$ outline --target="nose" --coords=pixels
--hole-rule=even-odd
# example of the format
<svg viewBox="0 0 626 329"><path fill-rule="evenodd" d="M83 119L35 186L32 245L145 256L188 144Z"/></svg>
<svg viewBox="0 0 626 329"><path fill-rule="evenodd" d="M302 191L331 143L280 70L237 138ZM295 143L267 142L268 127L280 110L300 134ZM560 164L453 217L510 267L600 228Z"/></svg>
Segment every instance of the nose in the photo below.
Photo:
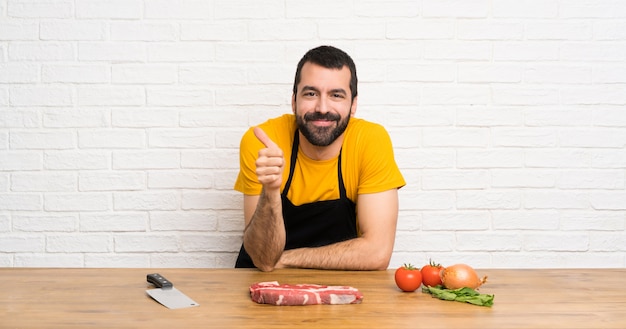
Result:
<svg viewBox="0 0 626 329"><path fill-rule="evenodd" d="M328 102L324 97L320 97L317 102L316 106L315 111L321 113L328 113L329 111L329 107Z"/></svg>

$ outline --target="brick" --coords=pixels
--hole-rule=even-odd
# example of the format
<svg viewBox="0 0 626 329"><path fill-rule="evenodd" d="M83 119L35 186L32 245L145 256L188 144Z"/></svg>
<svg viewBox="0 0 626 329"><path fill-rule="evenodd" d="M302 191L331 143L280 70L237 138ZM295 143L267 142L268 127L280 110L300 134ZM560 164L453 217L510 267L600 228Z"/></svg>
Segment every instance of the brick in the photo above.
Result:
<svg viewBox="0 0 626 329"><path fill-rule="evenodd" d="M178 78L178 68L173 65L149 64L113 64L111 68L111 80L113 84L172 84L177 82Z"/></svg>
<svg viewBox="0 0 626 329"><path fill-rule="evenodd" d="M147 104L153 106L175 106L179 107L190 106L209 106L214 104L214 99L216 98L212 89L197 87L170 87L166 88L152 87L147 87Z"/></svg>
<svg viewBox="0 0 626 329"><path fill-rule="evenodd" d="M60 193L58 194L46 194L44 197L44 209L51 212L62 211L64 212L69 211L105 211L111 209L111 199L110 195L103 193Z"/></svg>
<svg viewBox="0 0 626 329"><path fill-rule="evenodd" d="M412 65L408 66L405 64L391 64L387 65L385 75L387 81L400 82L453 82L457 76L457 65L453 64L434 64Z"/></svg>
<svg viewBox="0 0 626 329"><path fill-rule="evenodd" d="M84 266L88 268L150 268L150 256L145 254L101 254L103 253L93 254L88 253L84 255Z"/></svg>
<svg viewBox="0 0 626 329"><path fill-rule="evenodd" d="M0 157L0 171L14 171L12 170L23 171L38 170L42 169L42 157L40 152L36 151L2 151L2 157Z"/></svg>
<svg viewBox="0 0 626 329"><path fill-rule="evenodd" d="M488 126L492 127L497 126L520 126L525 117L521 109L510 107L503 107L493 108L487 107L483 108L467 107L457 109L456 113L456 122L457 126Z"/></svg>
<svg viewBox="0 0 626 329"><path fill-rule="evenodd" d="M215 18L220 19L229 19L264 18L262 19L285 17L285 13L289 17L289 3L286 4L278 0L272 0L264 1L264 3L254 2L241 3L224 0L219 0L215 2ZM324 6L324 4L320 2L320 6Z"/></svg>
<svg viewBox="0 0 626 329"><path fill-rule="evenodd" d="M626 58L626 49L620 43L608 42L566 42L562 44L560 52L561 54L560 59L564 61L595 61L602 62L619 61L623 62Z"/></svg>
<svg viewBox="0 0 626 329"><path fill-rule="evenodd" d="M40 195L36 194L24 193L0 193L0 210L15 211L41 211L43 207L42 199Z"/></svg>
<svg viewBox="0 0 626 329"><path fill-rule="evenodd" d="M41 40L83 41L93 41L104 40L107 36L106 25L102 22L97 21L57 20L52 21L42 21L40 24L40 36Z"/></svg>
<svg viewBox="0 0 626 329"><path fill-rule="evenodd" d="M473 171L469 170L459 171L442 171L424 172L422 175L422 188L425 190L448 190L471 189L480 189L487 188L489 184L489 176L487 171Z"/></svg>
<svg viewBox="0 0 626 329"><path fill-rule="evenodd" d="M222 233L220 234L185 234L181 236L181 250L185 252L208 252L212 251L229 252L238 252L241 246L242 241L241 234L226 234Z"/></svg>
<svg viewBox="0 0 626 329"><path fill-rule="evenodd" d="M589 247L589 235L586 233L538 233L534 232L533 234L524 234L523 239L524 250L533 251L587 251Z"/></svg>
<svg viewBox="0 0 626 329"><path fill-rule="evenodd" d="M19 252L40 252L44 251L44 247L45 241L44 237L40 235L33 235L11 234L10 236L2 235L0 241L0 252L10 252L14 253Z"/></svg>
<svg viewBox="0 0 626 329"><path fill-rule="evenodd" d="M115 191L144 190L146 189L147 181L146 174L141 172L130 172L109 171L105 172L81 172L78 176L78 186L80 191Z"/></svg>
<svg viewBox="0 0 626 329"><path fill-rule="evenodd" d="M42 68L41 78L44 83L79 83L83 84L98 83L109 83L111 79L110 67L106 65L96 65L58 64L52 65L43 65Z"/></svg>
<svg viewBox="0 0 626 329"><path fill-rule="evenodd" d="M457 151L457 167L462 168L515 168L522 167L523 159L523 155L522 151L511 149L473 149L471 150L461 150Z"/></svg>
<svg viewBox="0 0 626 329"><path fill-rule="evenodd" d="M489 130L482 128L425 128L422 130L423 138L423 145L427 147L485 147L489 145Z"/></svg>
<svg viewBox="0 0 626 329"><path fill-rule="evenodd" d="M148 214L144 212L117 212L115 213L85 213L81 214L79 227L81 232L143 232L147 231Z"/></svg>
<svg viewBox="0 0 626 329"><path fill-rule="evenodd" d="M592 242L594 236L605 235L600 233L596 234L594 231L623 231L625 227L624 215L619 213L608 211L595 211L593 212L566 212L561 215L561 230L570 231L591 231L590 235L592 238Z"/></svg>
<svg viewBox="0 0 626 329"><path fill-rule="evenodd" d="M78 104L88 106L137 106L144 105L146 101L145 91L143 87L135 86L119 86L97 87L78 87Z"/></svg>
<svg viewBox="0 0 626 329"><path fill-rule="evenodd" d="M22 215L13 215L13 230L17 232L76 232L78 220L78 215L63 215L41 214L26 214Z"/></svg>
<svg viewBox="0 0 626 329"><path fill-rule="evenodd" d="M493 145L497 147L530 147L534 148L547 147L558 147L558 130L551 128L510 128L512 127L503 128L493 128L491 132L492 135Z"/></svg>
<svg viewBox="0 0 626 329"><path fill-rule="evenodd" d="M0 214L0 233L7 232L9 232L11 229L11 219L8 214ZM4 178L0 178L0 183L3 179Z"/></svg>
<svg viewBox="0 0 626 329"><path fill-rule="evenodd" d="M547 149L543 150L535 149L529 149L524 152L524 165L533 168L582 168L589 167L591 163L592 154L590 150L578 149Z"/></svg>
<svg viewBox="0 0 626 329"><path fill-rule="evenodd" d="M150 43L147 47L147 58L149 62L209 62L215 60L215 45L208 43L188 42L174 42Z"/></svg>
<svg viewBox="0 0 626 329"><path fill-rule="evenodd" d="M418 2L398 0L392 1L385 1L384 4L378 1L375 0L371 1L361 1L354 3L354 11L357 16L362 17L383 17L387 18L392 17L415 17L419 16L421 6Z"/></svg>
<svg viewBox="0 0 626 329"><path fill-rule="evenodd" d="M524 69L524 81L528 83L553 83L566 84L591 83L592 71L591 67L587 66L559 65L533 65Z"/></svg>
<svg viewBox="0 0 626 329"><path fill-rule="evenodd" d="M251 61L258 62L267 62L271 63L282 62L284 55L284 51L282 47L278 47L274 44L257 43L247 44L241 44L225 43L223 44L218 44L215 48L215 59L226 62L247 62Z"/></svg>
<svg viewBox="0 0 626 329"><path fill-rule="evenodd" d="M128 109L113 110L111 115L112 119L111 125L114 127L123 128L143 128L166 127L176 127L179 115L177 111L167 110L140 110L132 108Z"/></svg>
<svg viewBox="0 0 626 329"><path fill-rule="evenodd" d="M76 144L76 137L74 133L70 131L63 131L59 132L55 131L43 131L41 130L36 132L24 131L18 131L11 133L9 142L11 149L58 149L58 150L75 148Z"/></svg>
<svg viewBox="0 0 626 329"><path fill-rule="evenodd" d="M9 17L30 18L68 18L72 17L74 9L74 1L70 0L8 0L8 9L7 13Z"/></svg>
<svg viewBox="0 0 626 329"><path fill-rule="evenodd" d="M178 253L174 254L156 253L151 255L150 260L151 267L158 268L209 268L224 267L233 268L235 263L234 259L227 265L221 264L217 262L215 253Z"/></svg>
<svg viewBox="0 0 626 329"><path fill-rule="evenodd" d="M178 0L174 1L168 0L147 0L144 4L145 18L152 19L173 19L186 21L187 20L205 20L214 19L215 12L213 8L214 3L201 0Z"/></svg>
<svg viewBox="0 0 626 329"><path fill-rule="evenodd" d="M519 191L511 190L495 190L467 191L460 190L462 191L456 191L456 203L457 209L472 209L476 210L499 209L516 209L520 208L522 201L522 196Z"/></svg>
<svg viewBox="0 0 626 329"><path fill-rule="evenodd" d="M77 190L77 179L75 173L67 172L45 172L41 173L37 172L18 172L11 175L11 190L18 192L73 192Z"/></svg>
<svg viewBox="0 0 626 329"><path fill-rule="evenodd" d="M425 192L419 191L410 191L406 190L399 193L400 207L401 211L410 210L451 210L454 206L454 193L447 191L429 191Z"/></svg>
<svg viewBox="0 0 626 329"><path fill-rule="evenodd" d="M63 109L55 108L53 109L47 109L42 111L43 126L50 128L101 128L110 126L110 119L111 113L107 110L90 109L86 110L74 109Z"/></svg>
<svg viewBox="0 0 626 329"><path fill-rule="evenodd" d="M543 20L539 20L527 25L525 29L525 35L528 40L588 40L592 39L595 26L588 22L584 21L565 21Z"/></svg>
<svg viewBox="0 0 626 329"><path fill-rule="evenodd" d="M460 20L458 23L458 27L457 38L461 40L519 40L523 39L525 26L521 23L512 21L492 21L470 20Z"/></svg>
<svg viewBox="0 0 626 329"><path fill-rule="evenodd" d="M586 108L566 107L557 106L553 107L549 106L543 106L535 108L530 108L524 111L524 125L537 127L546 126L573 126L587 126L592 120L592 114L596 112ZM567 120L563 120L563 117L567 117Z"/></svg>
<svg viewBox="0 0 626 329"><path fill-rule="evenodd" d="M489 42L481 41L426 41L424 44L424 58L431 60L490 60L492 57L493 47Z"/></svg>
<svg viewBox="0 0 626 329"><path fill-rule="evenodd" d="M94 0L76 0L76 18L91 18L114 19L137 19L142 18L143 10L143 2L140 0L109 0L105 2Z"/></svg>
<svg viewBox="0 0 626 329"><path fill-rule="evenodd" d="M626 132L618 129L570 129L568 130L561 130L559 133L559 142L561 147L577 147L600 148L623 148L626 144Z"/></svg>
<svg viewBox="0 0 626 329"><path fill-rule="evenodd" d="M10 103L15 106L70 106L74 104L74 98L72 90L70 87L58 86L29 86L27 87L14 87L10 88Z"/></svg>
<svg viewBox="0 0 626 329"><path fill-rule="evenodd" d="M8 47L8 58L13 61L71 61L75 60L75 45L69 42L40 42L18 42L10 43Z"/></svg>
<svg viewBox="0 0 626 329"><path fill-rule="evenodd" d="M179 251L178 240L175 235L145 235L147 234L139 235L134 234L132 235L119 235L114 237L114 252L124 253L151 252L175 252Z"/></svg>
<svg viewBox="0 0 626 329"><path fill-rule="evenodd" d="M594 232L590 233L589 249L593 251L615 252L619 252L621 253L626 250L626 235L615 232L605 232L607 233ZM605 266L614 266L618 262L611 262Z"/></svg>
<svg viewBox="0 0 626 329"><path fill-rule="evenodd" d="M478 211L472 212L461 211L452 213L446 212L430 212L424 213L422 221L422 230L427 231L465 231L488 230L490 227L491 218L488 212Z"/></svg>
<svg viewBox="0 0 626 329"><path fill-rule="evenodd" d="M626 40L626 22L622 20L596 20L593 24L593 35L594 39L599 40Z"/></svg>
<svg viewBox="0 0 626 329"><path fill-rule="evenodd" d="M65 253L88 252L92 253L97 252L110 252L112 249L112 239L107 235L101 235L84 234L80 235L51 235L46 237L46 251L50 253Z"/></svg>
<svg viewBox="0 0 626 329"><path fill-rule="evenodd" d="M227 22L205 23L181 23L180 32L180 40L185 41L196 41L200 40L205 41L238 41L247 38L249 28L244 22L235 22L225 21Z"/></svg>
<svg viewBox="0 0 626 329"><path fill-rule="evenodd" d="M173 169L180 168L181 164L180 155L180 151L164 150L155 151L153 150L139 150L135 151L114 151L112 154L112 169Z"/></svg>
<svg viewBox="0 0 626 329"><path fill-rule="evenodd" d="M588 209L590 205L590 198L588 192L572 191L528 190L523 192L524 208L527 209Z"/></svg>
<svg viewBox="0 0 626 329"><path fill-rule="evenodd" d="M626 9L621 1L617 0L594 1L584 0L580 0L576 1L569 1L565 3L561 3L560 10L560 16L564 18L622 18L626 17Z"/></svg>
<svg viewBox="0 0 626 329"><path fill-rule="evenodd" d="M4 111L0 112L0 127L5 128L34 128L39 126L41 120L39 111L33 110L22 110L18 111ZM5 145L8 145L8 129L4 134L0 134L0 144L2 149Z"/></svg>
<svg viewBox="0 0 626 329"><path fill-rule="evenodd" d="M144 62L148 56L148 51L145 44L133 42L119 42L103 41L101 42L84 42L78 44L78 59L81 61L100 61L129 62Z"/></svg>
<svg viewBox="0 0 626 329"><path fill-rule="evenodd" d="M238 169L238 161L239 155L238 150L222 150L214 149L216 150L200 151L185 151L181 152L181 167L191 169Z"/></svg>
<svg viewBox="0 0 626 329"><path fill-rule="evenodd" d="M523 1L513 0L494 0L492 3L492 16L498 18L557 18L559 11L559 1L555 0L527 0Z"/></svg>
<svg viewBox="0 0 626 329"><path fill-rule="evenodd" d="M449 168L454 167L456 155L454 150L428 149L430 150L420 149L417 150L413 149L404 150L400 149L395 152L399 167L404 169L431 168Z"/></svg>
<svg viewBox="0 0 626 329"><path fill-rule="evenodd" d="M283 22L279 21L275 23L265 22L261 21L251 22L248 28L248 39L255 41L301 40L310 40L319 37L327 39L350 39L355 38L355 32L358 36L359 29L367 28L367 31L360 31L366 33L372 33L372 38L380 38L384 36L384 25L373 26L374 24L367 26L359 25L355 23L350 26L341 25L341 30L334 30L337 26L330 22L326 24L317 24L313 21L303 21L299 20L291 22Z"/></svg>
<svg viewBox="0 0 626 329"><path fill-rule="evenodd" d="M459 64L458 69L458 81L465 83L488 83L492 82L503 83L516 83L522 81L522 76L523 68L521 65L513 64L482 64L466 63L464 64Z"/></svg>
<svg viewBox="0 0 626 329"><path fill-rule="evenodd" d="M559 59L560 46L558 42L520 41L503 41L494 43L493 48L493 59L496 61L554 61Z"/></svg>
<svg viewBox="0 0 626 329"><path fill-rule="evenodd" d="M599 210L626 210L626 192L620 191L592 191L590 194L590 199L591 205L594 209Z"/></svg>
<svg viewBox="0 0 626 329"><path fill-rule="evenodd" d="M148 188L153 189L211 189L213 180L214 174L210 173L205 173L201 171L191 172L186 171L184 172L172 172L156 171L148 173Z"/></svg>
<svg viewBox="0 0 626 329"><path fill-rule="evenodd" d="M43 162L45 169L60 170L87 170L108 169L111 157L107 152L97 150L93 151L83 150L60 150L62 151L53 150L53 151L44 151Z"/></svg>
<svg viewBox="0 0 626 329"><path fill-rule="evenodd" d="M460 251L488 251L492 252L509 251L517 251L522 250L523 246L522 238L519 234L513 233L499 233L465 232L456 233L457 240L456 249Z"/></svg>
<svg viewBox="0 0 626 329"><path fill-rule="evenodd" d="M493 224L492 222L493 229L498 231L507 230L555 231L559 229L560 225L560 212L556 210L497 210L491 212Z"/></svg>
<svg viewBox="0 0 626 329"><path fill-rule="evenodd" d="M496 188L554 188L557 184L558 172L550 170L512 169L495 169L490 171L491 175L491 187Z"/></svg>
<svg viewBox="0 0 626 329"><path fill-rule="evenodd" d="M561 93L564 104L573 105L622 105L626 104L626 94L623 87L611 86L604 85L602 86L590 86L580 87L562 88Z"/></svg>
<svg viewBox="0 0 626 329"><path fill-rule="evenodd" d="M127 211L156 211L177 210L179 203L179 193L175 191L171 192L167 191L149 192L141 191L135 192L115 192L113 195L114 210L118 211L122 210Z"/></svg>
<svg viewBox="0 0 626 329"><path fill-rule="evenodd" d="M181 208L185 210L212 210L235 209L241 206L240 194L233 191L211 191L207 192L183 191L182 196L182 203Z"/></svg>
<svg viewBox="0 0 626 329"><path fill-rule="evenodd" d="M465 85L447 86L427 86L423 88L423 94L420 103L427 105L463 105L468 106L485 105L489 103L490 95L490 91L487 86L481 86L466 84Z"/></svg>
<svg viewBox="0 0 626 329"><path fill-rule="evenodd" d="M212 148L214 145L214 132L198 129L172 130L160 129L158 130L152 130L149 132L148 141L150 147L165 148Z"/></svg>
<svg viewBox="0 0 626 329"><path fill-rule="evenodd" d="M150 215L150 229L153 231L208 231L206 232L216 231L218 223L215 213L183 211L185 212L152 212Z"/></svg>
<svg viewBox="0 0 626 329"><path fill-rule="evenodd" d="M618 149L616 150L594 150L591 158L592 168L626 168L626 151Z"/></svg>
<svg viewBox="0 0 626 329"><path fill-rule="evenodd" d="M387 22L386 37L390 39L397 40L415 39L424 40L441 40L454 38L456 29L454 20L442 18L443 19L428 19L412 20L399 20Z"/></svg>
<svg viewBox="0 0 626 329"><path fill-rule="evenodd" d="M456 239L455 235L450 232L445 232L439 233L433 232L408 234L405 232L398 232L395 239L394 250L399 252L406 251L420 250L422 252L432 252L437 251L441 252L454 250Z"/></svg>
<svg viewBox="0 0 626 329"><path fill-rule="evenodd" d="M623 170L605 170L601 171L595 170L575 170L571 171L562 171L557 182L557 186L562 189L590 189L619 190L624 190L625 186L625 175Z"/></svg>
<svg viewBox="0 0 626 329"><path fill-rule="evenodd" d="M18 252L15 256L14 267L28 267L51 268L76 268L83 267L84 265L83 255L79 253L67 254L56 254L52 258L49 254L39 253L35 254L31 253L22 254Z"/></svg>
<svg viewBox="0 0 626 329"><path fill-rule="evenodd" d="M14 63L2 63L0 66L0 83L9 83L13 84L22 83L36 83L39 79L39 70L37 66L32 64Z"/></svg>
<svg viewBox="0 0 626 329"><path fill-rule="evenodd" d="M489 2L485 0L442 0L444 1L429 2L423 3L422 15L426 17L457 17L480 18L488 17L489 11Z"/></svg>
<svg viewBox="0 0 626 329"><path fill-rule="evenodd" d="M493 103L497 105L512 105L516 106L521 105L530 105L534 106L539 105L558 105L561 101L561 95L559 89L552 87L493 87L491 92L492 92Z"/></svg>
<svg viewBox="0 0 626 329"><path fill-rule="evenodd" d="M233 127L238 128L240 125L241 114L235 110L231 111L227 110L216 112L217 111L195 110L183 110L178 113L180 119L179 123L181 127L197 128L198 127ZM216 134L216 146L221 147L239 147L239 138L243 135L244 131L218 131ZM222 138L226 139L223 145L219 145L218 140Z"/></svg>
<svg viewBox="0 0 626 329"><path fill-rule="evenodd" d="M93 129L88 131L79 131L78 135L79 147L82 148L94 148L98 149L105 148L119 148L123 149L132 148L144 148L146 143L145 131L141 130L119 129L106 130L100 129Z"/></svg>
<svg viewBox="0 0 626 329"><path fill-rule="evenodd" d="M606 65L600 65L594 66L592 74L592 81L595 83L609 84L612 83L626 83L626 66L619 64L612 65L608 64Z"/></svg>
<svg viewBox="0 0 626 329"><path fill-rule="evenodd" d="M113 22L110 26L110 35L111 40L130 41L174 41L178 39L179 34L178 27L172 23L149 23L141 21L124 21L122 22Z"/></svg>

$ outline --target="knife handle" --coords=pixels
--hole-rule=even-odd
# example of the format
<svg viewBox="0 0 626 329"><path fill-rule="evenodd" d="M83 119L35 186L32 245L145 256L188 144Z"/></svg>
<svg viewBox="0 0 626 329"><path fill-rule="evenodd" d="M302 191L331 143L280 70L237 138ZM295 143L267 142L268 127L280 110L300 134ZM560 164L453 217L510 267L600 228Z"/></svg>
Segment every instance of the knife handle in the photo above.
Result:
<svg viewBox="0 0 626 329"><path fill-rule="evenodd" d="M164 277L157 273L152 273L154 274L148 274L147 277L147 282L148 282L154 285L155 287L160 288L165 288L163 289L171 288L173 287L173 283Z"/></svg>

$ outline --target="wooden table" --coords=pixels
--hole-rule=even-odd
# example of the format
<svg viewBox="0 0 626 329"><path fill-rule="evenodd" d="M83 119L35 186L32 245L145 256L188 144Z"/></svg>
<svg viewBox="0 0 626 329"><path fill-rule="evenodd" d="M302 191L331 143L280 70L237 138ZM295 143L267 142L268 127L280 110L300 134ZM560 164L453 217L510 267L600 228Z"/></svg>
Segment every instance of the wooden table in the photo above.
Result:
<svg viewBox="0 0 626 329"><path fill-rule="evenodd" d="M489 282L481 288L481 292L495 295L494 306L490 308L455 302L439 300L421 292L403 293L396 288L392 270L375 272L348 272L284 269L268 273L245 269L59 269L1 268L0 273L0 328L80 328L95 327L120 328L402 328L626 328L626 269L479 270L479 275L489 275ZM359 289L364 295L363 303L352 305L275 306L256 304L250 300L248 287L255 282L276 280L283 283L312 283L350 285ZM146 296L145 290L152 287L144 281L147 273L158 272L174 282L176 287L201 305L198 307L170 310Z"/></svg>

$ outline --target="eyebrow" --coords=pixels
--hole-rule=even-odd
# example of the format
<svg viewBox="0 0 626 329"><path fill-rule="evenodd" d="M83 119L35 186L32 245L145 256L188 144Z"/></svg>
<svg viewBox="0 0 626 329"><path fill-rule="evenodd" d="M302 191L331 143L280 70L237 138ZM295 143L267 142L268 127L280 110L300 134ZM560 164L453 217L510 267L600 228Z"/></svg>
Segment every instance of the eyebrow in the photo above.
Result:
<svg viewBox="0 0 626 329"><path fill-rule="evenodd" d="M319 89L315 87L306 85L304 87L303 85L301 92L310 91L320 92L319 91ZM330 90L330 93L339 93L345 95L347 95L347 92L342 88L337 88Z"/></svg>

